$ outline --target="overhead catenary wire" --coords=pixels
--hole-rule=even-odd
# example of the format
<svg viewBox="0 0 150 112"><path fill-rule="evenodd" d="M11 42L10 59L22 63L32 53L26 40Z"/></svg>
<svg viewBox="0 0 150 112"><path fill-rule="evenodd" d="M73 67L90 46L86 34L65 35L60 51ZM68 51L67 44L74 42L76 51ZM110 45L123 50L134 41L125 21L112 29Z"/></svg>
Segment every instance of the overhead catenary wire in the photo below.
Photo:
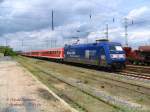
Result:
<svg viewBox="0 0 150 112"><path fill-rule="evenodd" d="M54 13L52 9L52 26L51 25L52 29L53 32L54 28L54 24L53 15L54 17L53 13ZM108 38L108 24L106 24L106 38ZM30 19L30 17L28 18L29 17L22 18L18 17L20 18L14 18L17 19L26 19L24 20L32 19L32 16ZM90 19L93 19L93 16L90 11ZM57 40L55 40L55 41L54 44L55 42L54 46L56 46ZM44 19L48 20L49 22L49 18L43 18ZM57 30L56 28L56 31L65 31L63 30ZM4 19L8 19L8 20L13 18L6 18ZM115 19L113 17L113 22L115 22ZM41 17L43 16L41 16L37 19L41 18L40 19L42 19ZM42 8L39 8L40 11ZM47 10L51 10L50 8ZM35 19L37 17L33 17ZM2 8L1 6L0 8ZM19 9L18 7L17 9ZM48 17L50 17L49 15ZM5 8L6 8L6 7L5 6ZM1 17L1 19L2 19L2 18ZM51 41L51 43L52 43L52 42ZM126 43L127 43L127 42L126 41Z"/></svg>
<svg viewBox="0 0 150 112"><path fill-rule="evenodd" d="M124 19L125 21L124 25L125 23L125 43L128 48L128 19L127 18Z"/></svg>

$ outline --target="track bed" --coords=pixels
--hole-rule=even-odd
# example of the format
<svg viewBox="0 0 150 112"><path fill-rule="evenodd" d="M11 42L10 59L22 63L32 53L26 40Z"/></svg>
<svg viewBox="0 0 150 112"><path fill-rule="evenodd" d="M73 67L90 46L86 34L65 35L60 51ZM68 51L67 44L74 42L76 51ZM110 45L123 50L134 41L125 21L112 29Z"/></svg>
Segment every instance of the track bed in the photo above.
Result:
<svg viewBox="0 0 150 112"><path fill-rule="evenodd" d="M22 57L18 57L20 58L16 58L17 60L35 74L39 79L40 80L48 86L54 89L54 91L75 107L79 108L79 110L86 111L94 112L105 110L104 112L115 111L125 111L129 112L136 109L139 111L149 110L150 98L150 90L149 86L146 86L139 83L131 83L131 81L128 81L120 79L120 76L116 78L116 75L111 74L99 71L86 69L85 68L77 67L51 62L41 60ZM148 84L145 85L149 85L149 82Z"/></svg>

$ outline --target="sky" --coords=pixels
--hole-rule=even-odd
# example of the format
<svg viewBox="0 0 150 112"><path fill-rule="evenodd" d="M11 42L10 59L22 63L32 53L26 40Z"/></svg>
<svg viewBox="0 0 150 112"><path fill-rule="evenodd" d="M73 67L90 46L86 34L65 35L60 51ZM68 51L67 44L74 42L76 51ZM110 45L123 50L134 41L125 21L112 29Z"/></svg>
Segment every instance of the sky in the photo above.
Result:
<svg viewBox="0 0 150 112"><path fill-rule="evenodd" d="M109 40L122 43L123 46L125 46L125 18L127 18L128 34L128 43L130 47L137 48L141 45L150 45L150 0L54 0L0 0L0 45L8 45L17 50L22 50L26 51L38 49L47 49L53 47L62 47L66 44L72 44L78 39L80 40L79 43L86 43L95 42L96 39L106 38L106 24L108 24ZM54 12L54 29L52 32L51 25L51 13L52 9Z"/></svg>

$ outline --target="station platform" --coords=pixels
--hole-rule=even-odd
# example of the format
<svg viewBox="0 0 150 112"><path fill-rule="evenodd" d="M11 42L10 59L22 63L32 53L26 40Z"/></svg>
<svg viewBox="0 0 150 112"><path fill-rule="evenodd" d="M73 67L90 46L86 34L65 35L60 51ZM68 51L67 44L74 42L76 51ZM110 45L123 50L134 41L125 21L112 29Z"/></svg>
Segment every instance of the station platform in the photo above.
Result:
<svg viewBox="0 0 150 112"><path fill-rule="evenodd" d="M72 108L65 102L61 99L54 93L45 86L40 82L29 72L18 63L15 61L10 57L3 57L1 58L0 59L0 112L74 112L76 111Z"/></svg>

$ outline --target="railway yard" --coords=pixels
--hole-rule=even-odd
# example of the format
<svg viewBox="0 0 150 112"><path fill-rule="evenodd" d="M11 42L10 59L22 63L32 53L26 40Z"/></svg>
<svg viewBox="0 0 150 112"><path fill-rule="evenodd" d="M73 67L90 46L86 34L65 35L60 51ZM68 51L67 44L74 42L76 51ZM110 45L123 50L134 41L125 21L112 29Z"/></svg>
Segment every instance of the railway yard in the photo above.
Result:
<svg viewBox="0 0 150 112"><path fill-rule="evenodd" d="M31 72L34 76L62 99L66 102L72 107L78 111L85 112L150 112L150 83L149 79L150 75L150 71L149 67L144 66L127 65L127 68L121 72L112 73L104 71L98 69L94 69L85 67L75 66L74 65L58 63L47 60L44 60L20 56L13 58L18 62L20 66L22 66Z"/></svg>
<svg viewBox="0 0 150 112"><path fill-rule="evenodd" d="M133 1L124 0L53 0L0 0L0 54L0 112L150 112L150 31L150 0L131 0Z"/></svg>
<svg viewBox="0 0 150 112"><path fill-rule="evenodd" d="M0 98L0 108L2 112L150 112L150 74L149 57L149 53L143 54L145 50L139 51L135 51L130 49L126 47L124 50L120 43L115 42L111 42L106 39L100 39L94 43L65 45L64 47L60 48L52 48L44 50L38 50L16 52L11 51L11 48L6 48L3 50L4 55L1 55L0 62L0 70L1 74L0 89L1 93Z"/></svg>

